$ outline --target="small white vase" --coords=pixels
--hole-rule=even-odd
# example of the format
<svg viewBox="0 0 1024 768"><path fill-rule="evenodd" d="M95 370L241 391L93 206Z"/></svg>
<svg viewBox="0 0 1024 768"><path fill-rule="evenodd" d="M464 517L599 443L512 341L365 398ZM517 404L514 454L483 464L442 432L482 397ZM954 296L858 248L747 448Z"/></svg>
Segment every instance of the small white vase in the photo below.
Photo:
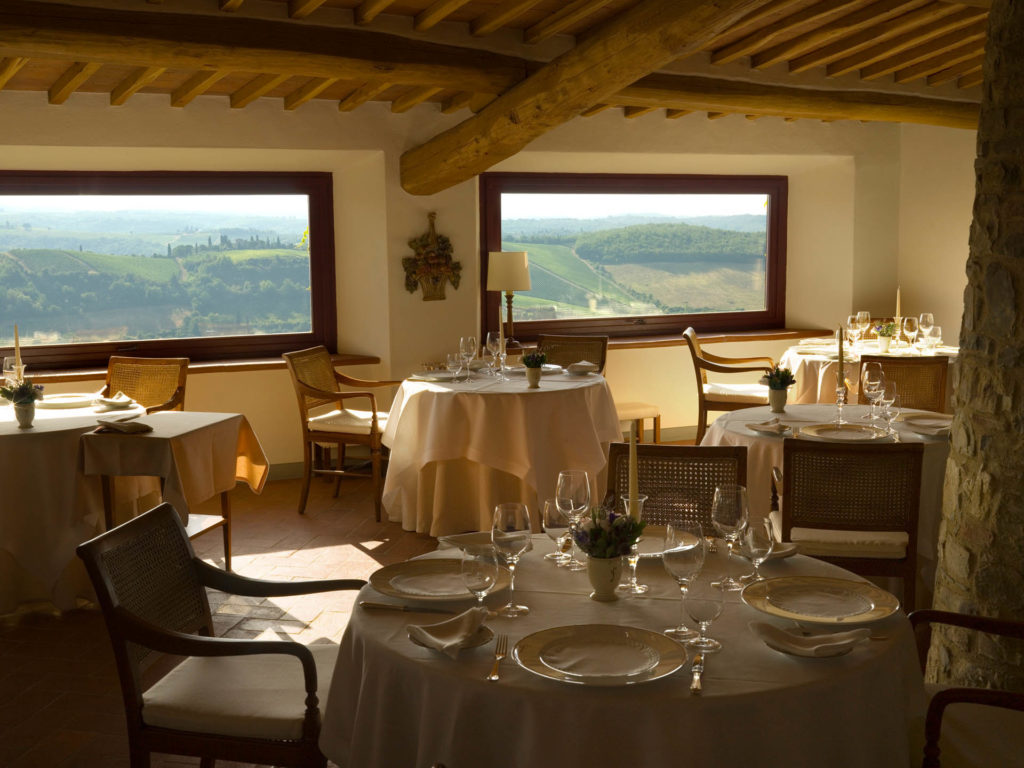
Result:
<svg viewBox="0 0 1024 768"><path fill-rule="evenodd" d="M769 389L769 404L771 413L784 413L788 395L788 389Z"/></svg>
<svg viewBox="0 0 1024 768"><path fill-rule="evenodd" d="M622 557L604 558L587 557L587 574L594 591L590 594L590 598L597 601L606 602L618 600L617 588L620 582L622 570Z"/></svg>
<svg viewBox="0 0 1024 768"><path fill-rule="evenodd" d="M13 406L15 415L20 429L24 429L31 428L33 424L35 412L35 402L25 404L14 404Z"/></svg>
<svg viewBox="0 0 1024 768"><path fill-rule="evenodd" d="M889 351L890 345L892 338L891 336L878 336L878 348L880 353L885 353Z"/></svg>
<svg viewBox="0 0 1024 768"><path fill-rule="evenodd" d="M540 378L541 380L542 369L538 367L536 368L528 368L526 370L526 379L528 384L528 388L539 388Z"/></svg>

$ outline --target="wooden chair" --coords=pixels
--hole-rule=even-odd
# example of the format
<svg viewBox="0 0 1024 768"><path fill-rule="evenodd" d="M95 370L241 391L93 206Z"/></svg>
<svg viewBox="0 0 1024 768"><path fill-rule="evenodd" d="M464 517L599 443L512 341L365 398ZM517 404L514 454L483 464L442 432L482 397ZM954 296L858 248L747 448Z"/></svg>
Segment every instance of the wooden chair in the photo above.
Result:
<svg viewBox="0 0 1024 768"><path fill-rule="evenodd" d="M725 446L705 447L682 445L660 445L644 444L637 447L638 491L649 497L644 505L643 518L653 525L665 525L672 522L698 522L710 536L714 529L711 519L711 510L715 489L722 484L746 484L747 446ZM627 443L611 443L609 450L608 473L608 492L617 505L628 489L628 459L629 447Z"/></svg>
<svg viewBox="0 0 1024 768"><path fill-rule="evenodd" d="M694 329L690 326L683 334L690 352L696 377L698 397L698 418L696 444L700 444L707 429L707 415L709 411L732 411L768 403L768 387L755 382L744 384L708 383L707 371L730 374L743 373L766 373L768 367L775 365L771 357L726 358L703 352ZM766 362L767 366L749 366L745 363Z"/></svg>
<svg viewBox="0 0 1024 768"><path fill-rule="evenodd" d="M367 388L399 385L399 381L370 381L353 378L337 372L326 348L320 346L283 354L292 379L299 407L304 453L304 474L298 509L300 514L304 513L313 473L333 475L339 479L347 474L355 474L344 469L345 445L367 445L370 451L371 475L374 485L375 519L381 521L382 457L381 434L386 426L387 414L377 410L376 397ZM326 445L335 445L339 449L337 466L328 466L331 460L320 448ZM361 399L368 401L369 410L357 410L346 407L346 400ZM341 391L340 386L357 387L358 391ZM334 405L334 410L324 413L322 407Z"/></svg>
<svg viewBox="0 0 1024 768"><path fill-rule="evenodd" d="M185 389L189 358L144 358L113 356L109 360L106 380L103 393L112 397L118 392L122 392L146 408L147 413L170 410L184 410Z"/></svg>
<svg viewBox="0 0 1024 768"><path fill-rule="evenodd" d="M609 338L605 336L561 335L542 335L538 335L536 351L546 354L549 363L565 366L585 360L598 366L598 372L603 373L605 368Z"/></svg>
<svg viewBox="0 0 1024 768"><path fill-rule="evenodd" d="M903 605L908 612L913 609L916 590L917 536L923 444L857 444L821 442L789 438L784 441L782 511L770 513L783 541L793 541L801 553L834 563L864 576L895 576L903 579Z"/></svg>
<svg viewBox="0 0 1024 768"><path fill-rule="evenodd" d="M887 385L893 384L900 397L902 407L926 410L940 413L946 411L946 386L949 363L945 356L923 357L893 357L885 355L861 355L859 374L862 374L864 365L871 362L877 362L881 364ZM862 404L869 402L863 393L858 393L858 402Z"/></svg>
<svg viewBox="0 0 1024 768"><path fill-rule="evenodd" d="M151 752L198 756L204 768L212 768L215 760L321 768L327 764L317 745L321 718L318 694L329 689L338 647L330 644L306 646L295 642L215 638L206 588L254 597L272 597L361 588L366 582L348 579L304 582L270 582L246 578L214 568L196 557L173 506L165 503L78 547L95 589L113 647L126 712L131 768L149 768ZM144 692L142 676L167 654L188 657Z"/></svg>
<svg viewBox="0 0 1024 768"><path fill-rule="evenodd" d="M940 736L944 722L946 727L943 743L951 759L949 765L985 767L1019 765L1021 754L1021 735L1024 731L1024 716L1011 711L1024 712L1024 693L976 687L945 687L928 685L929 702L925 723L925 742L922 768L941 768L940 751ZM927 609L911 612L909 619L917 635L919 656L922 672L926 664L932 624L940 623L978 632L1020 639L1024 639L1024 622L975 616L938 610ZM981 705L973 707L956 706L963 704Z"/></svg>

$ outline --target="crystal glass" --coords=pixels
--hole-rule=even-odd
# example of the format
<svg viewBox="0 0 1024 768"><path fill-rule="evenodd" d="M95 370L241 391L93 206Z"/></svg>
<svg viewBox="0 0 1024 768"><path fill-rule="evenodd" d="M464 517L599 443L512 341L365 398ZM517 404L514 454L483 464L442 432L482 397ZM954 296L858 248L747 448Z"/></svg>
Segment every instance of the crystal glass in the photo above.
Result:
<svg viewBox="0 0 1024 768"><path fill-rule="evenodd" d="M845 381L840 380L837 372L837 380L835 393L836 397L835 401L836 405L836 416L834 422L837 426L848 423L843 417L843 407L845 403L847 392Z"/></svg>
<svg viewBox="0 0 1024 768"><path fill-rule="evenodd" d="M485 343L487 349L491 354L491 371L493 375L500 376L500 370L498 367L498 356L500 349L500 336L498 332L487 332Z"/></svg>
<svg viewBox="0 0 1024 768"><path fill-rule="evenodd" d="M476 336L464 336L460 338L459 351L465 367L466 373L466 380L469 380L472 371L470 367L472 360L476 357L478 350L478 344Z"/></svg>
<svg viewBox="0 0 1024 768"><path fill-rule="evenodd" d="M855 350L860 335L860 329L857 317L857 314L852 314L847 317L846 326L847 339Z"/></svg>
<svg viewBox="0 0 1024 768"><path fill-rule="evenodd" d="M919 320L915 317L908 317L903 319L903 331L907 338L910 347L913 348L919 331Z"/></svg>
<svg viewBox="0 0 1024 768"><path fill-rule="evenodd" d="M747 524L748 516L748 507L747 490L744 486L735 484L726 484L717 487L713 498L712 511L712 522L717 532L727 543L730 556L733 554L734 546L741 536ZM727 576L721 580L722 588L728 591L737 591L742 589L744 585L740 580L731 576Z"/></svg>
<svg viewBox="0 0 1024 768"><path fill-rule="evenodd" d="M930 354L934 355L938 346L942 345L942 330L941 326L936 325L932 327L931 332L927 337L927 341Z"/></svg>
<svg viewBox="0 0 1024 768"><path fill-rule="evenodd" d="M453 381L457 381L459 374L463 366L462 358L460 353L447 353L446 358L446 369L453 374Z"/></svg>
<svg viewBox="0 0 1024 768"><path fill-rule="evenodd" d="M703 579L696 579L692 583L683 600L685 612L699 627L699 636L686 643L704 653L713 653L721 649L721 644L712 638L708 637L707 632L713 621L721 615L724 605L723 587Z"/></svg>
<svg viewBox="0 0 1024 768"><path fill-rule="evenodd" d="M932 313L922 313L919 317L919 328L922 338L927 337L930 333L934 325L934 318Z"/></svg>
<svg viewBox="0 0 1024 768"><path fill-rule="evenodd" d="M17 369L15 356L3 357L2 370L3 381L8 385L12 386L17 383L24 377L24 372L26 367L23 363L20 371Z"/></svg>
<svg viewBox="0 0 1024 768"><path fill-rule="evenodd" d="M893 426L901 412L900 396L894 391L888 391L883 395L881 415L887 426L887 431L889 435L893 437L895 442L899 442L899 435Z"/></svg>
<svg viewBox="0 0 1024 768"><path fill-rule="evenodd" d="M542 507L542 522L545 533L555 542L555 551L545 555L545 559L554 561L560 567L567 565L572 558L571 553L572 541L570 531L570 522L568 517L563 511L559 509L553 497L544 501Z"/></svg>
<svg viewBox="0 0 1024 768"><path fill-rule="evenodd" d="M856 315L856 320L861 340L866 338L867 333L871 326L871 314L867 311L858 311Z"/></svg>
<svg viewBox="0 0 1024 768"><path fill-rule="evenodd" d="M516 566L522 554L528 547L532 533L531 521L527 505L516 502L498 504L495 508L491 532L492 541L495 551L508 567L510 574L509 599L507 604L497 611L500 616L513 617L525 615L530 612L527 606L514 604L514 582Z"/></svg>
<svg viewBox="0 0 1024 768"><path fill-rule="evenodd" d="M571 531L575 533L584 514L589 510L591 502L590 478L587 472L583 470L564 470L559 473L556 488L556 506L569 518ZM578 548L573 535L573 555L567 566L570 570L583 570L587 567L585 562L578 558Z"/></svg>
<svg viewBox="0 0 1024 768"><path fill-rule="evenodd" d="M667 525L662 560L666 572L676 580L680 590L680 622L678 626L664 630L665 634L679 641L684 641L697 638L698 633L685 625L685 601L690 584L700 572L704 563L707 545L701 527L698 523L681 523Z"/></svg>
<svg viewBox="0 0 1024 768"><path fill-rule="evenodd" d="M479 606L484 606L484 599L494 588L497 582L499 571L498 557L493 546L473 546L463 550L461 565L461 575L463 582L467 588L476 598Z"/></svg>
<svg viewBox="0 0 1024 768"><path fill-rule="evenodd" d="M748 525L743 534L742 540L745 552L753 564L753 572L742 578L747 583L764 580L759 570L760 565L769 558L774 548L775 542L774 530L770 518L764 518L762 526Z"/></svg>
<svg viewBox="0 0 1024 768"><path fill-rule="evenodd" d="M638 583L636 572L639 560L639 542L631 545L630 554L626 556L627 566L626 580L617 588L629 594L643 594L649 591L648 585ZM638 493L639 519L643 520L643 507L648 497ZM624 513L629 515L629 494L621 496Z"/></svg>
<svg viewBox="0 0 1024 768"><path fill-rule="evenodd" d="M878 418L876 405L885 387L885 379L880 362L872 362L864 364L861 374L861 380L860 384L861 390L870 403L870 411L861 418L864 420L874 420Z"/></svg>

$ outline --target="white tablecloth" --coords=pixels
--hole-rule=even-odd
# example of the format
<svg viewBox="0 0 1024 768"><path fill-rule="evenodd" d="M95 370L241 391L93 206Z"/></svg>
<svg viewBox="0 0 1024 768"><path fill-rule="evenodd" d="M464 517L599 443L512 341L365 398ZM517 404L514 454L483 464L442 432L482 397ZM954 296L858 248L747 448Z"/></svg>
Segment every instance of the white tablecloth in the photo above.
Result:
<svg viewBox="0 0 1024 768"><path fill-rule="evenodd" d="M406 528L435 536L489 528L495 503L520 500L536 512L538 501L553 496L559 472L564 469L584 469L591 473L594 489L602 487L599 477L606 466L608 443L622 438L609 386L601 376L573 377L562 375L544 376L539 389L528 389L523 376L504 382L481 377L466 383L440 383L405 380L396 395L382 440L392 450L382 499L389 518Z"/></svg>
<svg viewBox="0 0 1024 768"><path fill-rule="evenodd" d="M761 520L768 515L771 497L770 473L773 467L783 467L783 438L756 433L745 427L747 423L764 422L775 415L766 406L730 412L721 416L711 425L701 445L721 445L748 446L747 480L750 517ZM942 513L942 496L946 462L949 451L948 439L925 437L910 430L900 421L895 426L902 442L922 442L925 446L922 467L922 482L918 532L919 572L922 586L930 596L937 560L937 542ZM835 405L789 404L780 420L797 428L834 420ZM852 422L868 424L859 418L868 412L870 406L844 406L844 418ZM921 413L908 409L905 413Z"/></svg>
<svg viewBox="0 0 1024 768"><path fill-rule="evenodd" d="M320 746L326 756L343 768L427 768L437 761L451 767L522 768L526 766L635 766L639 768L678 766L785 768L907 768L912 737L923 713L923 690L908 622L901 613L873 626L875 633L888 639L865 643L844 657L808 660L771 651L748 630L748 621L788 625L741 604L737 593L730 593L722 616L713 623L710 634L723 642L722 652L706 656L703 696L689 694L689 665L667 678L640 685L604 688L577 686L541 678L505 659L499 683L485 681L493 659L494 643L463 652L457 661L409 642L405 626L441 620L438 615L355 610L343 638L324 717ZM541 535L519 566L516 599L532 608L528 617L487 620L494 633L508 633L511 646L526 635L553 626L597 623L627 625L658 631L678 623L680 612L678 590L657 560L643 560L638 575L653 588L647 596L600 604L588 599L590 588L585 572L571 573L541 558L551 543ZM856 577L819 561L799 556L763 565L765 576L822 575ZM721 545L705 566L710 573L749 571L749 564L734 558L730 564ZM360 597L385 600L368 585ZM490 595L488 602L498 606L507 595Z"/></svg>

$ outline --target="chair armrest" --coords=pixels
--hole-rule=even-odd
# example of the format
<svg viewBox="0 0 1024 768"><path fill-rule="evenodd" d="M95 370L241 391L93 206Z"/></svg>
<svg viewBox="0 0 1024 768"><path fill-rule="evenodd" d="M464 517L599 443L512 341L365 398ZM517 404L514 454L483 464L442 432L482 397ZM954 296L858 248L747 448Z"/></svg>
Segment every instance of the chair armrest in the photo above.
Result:
<svg viewBox="0 0 1024 768"><path fill-rule="evenodd" d="M931 636L931 624L940 623L992 634L1024 639L1024 621L1020 621L971 615L935 609L922 609L911 612L908 617L916 636L919 659L922 670L925 668Z"/></svg>
<svg viewBox="0 0 1024 768"><path fill-rule="evenodd" d="M774 366L774 360L770 357L762 356L735 358L728 358L715 355L702 349L702 353L701 357L706 360L722 364L729 364L750 363L763 361L767 362L770 366Z"/></svg>
<svg viewBox="0 0 1024 768"><path fill-rule="evenodd" d="M964 703L1005 708L1024 711L1024 694L1006 691L972 688L950 688L936 692L929 703L925 723L925 742L922 768L940 768L940 751L939 744L942 718L947 707L953 704Z"/></svg>
<svg viewBox="0 0 1024 768"><path fill-rule="evenodd" d="M708 361L706 358L697 358L700 362L699 367L706 370L723 373L759 372L765 375L770 369L763 366L752 367L748 366L732 366L722 365Z"/></svg>
<svg viewBox="0 0 1024 768"><path fill-rule="evenodd" d="M379 387L386 386L400 386L403 381L383 380L365 380L345 375L335 370L335 377L338 382L350 386Z"/></svg>
<svg viewBox="0 0 1024 768"><path fill-rule="evenodd" d="M169 399L163 403L157 405L146 407L146 415L161 411L172 410L179 405L182 405L184 401L184 387L178 387Z"/></svg>
<svg viewBox="0 0 1024 768"><path fill-rule="evenodd" d="M370 410L375 413L377 411L375 395L367 391L334 391L322 390L311 387L298 381L295 386L298 392L304 396L321 400L328 400L336 402L341 406L344 399L362 397L370 400Z"/></svg>
<svg viewBox="0 0 1024 768"><path fill-rule="evenodd" d="M255 579L222 570L200 560L196 560L197 575L204 586L232 594L257 597L279 597L340 590L358 590L368 582L360 579L315 580L292 582L281 582Z"/></svg>

